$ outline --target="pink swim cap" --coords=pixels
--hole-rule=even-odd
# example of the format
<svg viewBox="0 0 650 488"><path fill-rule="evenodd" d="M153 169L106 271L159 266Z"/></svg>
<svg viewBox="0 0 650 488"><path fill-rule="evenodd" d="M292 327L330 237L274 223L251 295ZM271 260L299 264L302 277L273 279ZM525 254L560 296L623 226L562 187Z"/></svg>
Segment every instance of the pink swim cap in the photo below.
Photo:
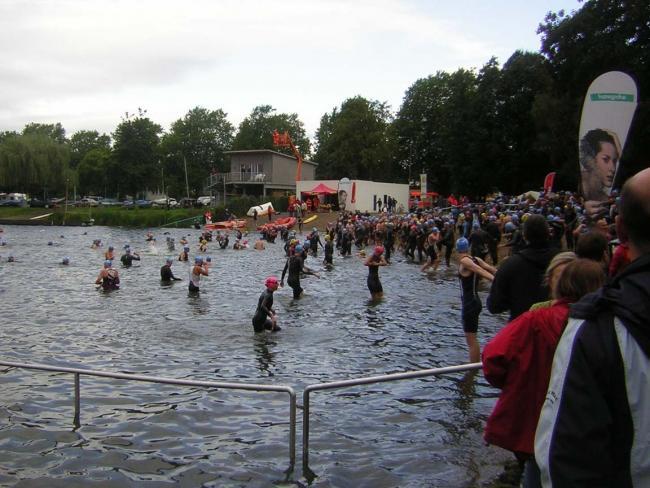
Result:
<svg viewBox="0 0 650 488"><path fill-rule="evenodd" d="M374 254L378 256L382 255L383 254L385 250L383 246L376 246L374 249Z"/></svg>
<svg viewBox="0 0 650 488"><path fill-rule="evenodd" d="M278 284L278 281L276 277L272 276L271 276L267 278L266 277L265 283L266 287L270 288Z"/></svg>

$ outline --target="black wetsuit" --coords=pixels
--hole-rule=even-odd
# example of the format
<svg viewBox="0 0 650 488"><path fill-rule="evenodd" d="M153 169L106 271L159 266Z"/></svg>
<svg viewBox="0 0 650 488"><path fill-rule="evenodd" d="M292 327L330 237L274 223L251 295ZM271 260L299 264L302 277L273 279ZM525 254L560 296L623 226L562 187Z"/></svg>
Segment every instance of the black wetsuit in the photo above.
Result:
<svg viewBox="0 0 650 488"><path fill-rule="evenodd" d="M171 271L171 266L172 265L166 264L160 268L161 281L168 282L173 280L174 281L181 280L181 279L174 276L172 270Z"/></svg>
<svg viewBox="0 0 650 488"><path fill-rule="evenodd" d="M321 241L320 236L318 232L313 232L309 240L310 242L310 250L311 250L314 257L316 257L318 252L318 245L320 244L321 248L323 245Z"/></svg>
<svg viewBox="0 0 650 488"><path fill-rule="evenodd" d="M327 241L324 247L325 258L324 259L325 264L333 265L333 262L334 246L330 239L329 241Z"/></svg>
<svg viewBox="0 0 650 488"><path fill-rule="evenodd" d="M368 264L368 270L367 285L369 290L372 294L379 293L383 293L383 288L379 278L379 266L376 264ZM373 255L371 257L372 263L378 263L382 260L380 256Z"/></svg>
<svg viewBox="0 0 650 488"><path fill-rule="evenodd" d="M136 260L136 261L140 261L140 257L136 255L130 254L125 254L120 258L121 262L125 267L129 267L131 266L133 261Z"/></svg>
<svg viewBox="0 0 650 488"><path fill-rule="evenodd" d="M385 232L383 241L383 245L385 249L385 260L389 263L390 259L394 244L394 237L392 229L388 227Z"/></svg>
<svg viewBox="0 0 650 488"><path fill-rule="evenodd" d="M300 274L303 269L303 258L299 255L293 255L287 259L282 275L281 280L284 280L285 273L288 271L287 283L293 289L293 296L295 299L300 298L303 291L300 285Z"/></svg>
<svg viewBox="0 0 650 488"><path fill-rule="evenodd" d="M342 235L341 242L341 255L345 256L346 255L351 255L352 238L349 232L348 231L344 231Z"/></svg>
<svg viewBox="0 0 650 488"><path fill-rule="evenodd" d="M119 285L120 281L118 276L110 272L115 270L109 270L106 276L103 277L101 284L102 289L107 291L110 290L114 290L119 289Z"/></svg>
<svg viewBox="0 0 650 488"><path fill-rule="evenodd" d="M469 276L465 277L459 273L459 277L461 289L462 311L461 315L463 324L463 331L470 333L476 333L478 329L478 321L479 315L482 309L482 304L477 292L478 282L479 276L473 272ZM476 259L472 257L472 262L477 263Z"/></svg>
<svg viewBox="0 0 650 488"><path fill-rule="evenodd" d="M272 330L273 326L270 317L273 304L273 293L267 289L260 295L257 308L255 314L252 319L252 322L255 332L262 332L265 330Z"/></svg>
<svg viewBox="0 0 650 488"><path fill-rule="evenodd" d="M490 238L488 242L488 246L489 252L493 265L496 266L498 262L498 245L501 239L501 232L497 223L493 221L489 221L486 226L485 229Z"/></svg>
<svg viewBox="0 0 650 488"><path fill-rule="evenodd" d="M219 245L221 249L224 249L228 247L229 243L229 238L227 235L219 241Z"/></svg>
<svg viewBox="0 0 650 488"><path fill-rule="evenodd" d="M483 229L479 228L475 228L471 233L469 238L470 246L470 252L472 256L478 257L484 261L489 251L488 244L490 237Z"/></svg>

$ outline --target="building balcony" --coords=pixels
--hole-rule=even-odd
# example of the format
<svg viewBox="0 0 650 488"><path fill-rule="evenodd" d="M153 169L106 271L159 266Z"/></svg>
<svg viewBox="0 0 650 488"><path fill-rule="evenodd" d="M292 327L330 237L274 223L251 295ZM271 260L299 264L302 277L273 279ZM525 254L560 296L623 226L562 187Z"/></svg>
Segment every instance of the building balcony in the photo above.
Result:
<svg viewBox="0 0 650 488"><path fill-rule="evenodd" d="M213 173L208 178L207 186L210 187L226 184L240 183L249 184L256 184L271 183L270 179L268 179L265 173L232 172L231 172L227 173Z"/></svg>

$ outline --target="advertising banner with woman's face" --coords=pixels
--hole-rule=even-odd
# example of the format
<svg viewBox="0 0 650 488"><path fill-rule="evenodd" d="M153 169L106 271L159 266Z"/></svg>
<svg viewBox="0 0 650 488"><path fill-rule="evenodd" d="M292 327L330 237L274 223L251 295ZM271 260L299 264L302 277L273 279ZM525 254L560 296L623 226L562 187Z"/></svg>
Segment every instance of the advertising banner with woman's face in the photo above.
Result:
<svg viewBox="0 0 650 488"><path fill-rule="evenodd" d="M340 211L353 210L353 206L351 200L351 196L352 182L347 178L342 178L338 184L338 203Z"/></svg>
<svg viewBox="0 0 650 488"><path fill-rule="evenodd" d="M619 162L638 101L637 88L633 79L627 74L616 71L603 74L592 82L587 92L583 106L579 132L579 159L581 190L587 211L592 217L604 212L604 206L616 184L616 175L619 170Z"/></svg>

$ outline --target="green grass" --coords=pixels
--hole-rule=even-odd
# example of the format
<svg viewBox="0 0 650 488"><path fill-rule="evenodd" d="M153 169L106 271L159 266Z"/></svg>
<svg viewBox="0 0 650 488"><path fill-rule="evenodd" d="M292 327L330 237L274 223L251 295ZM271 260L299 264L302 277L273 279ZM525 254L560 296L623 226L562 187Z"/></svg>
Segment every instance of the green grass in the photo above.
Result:
<svg viewBox="0 0 650 488"><path fill-rule="evenodd" d="M94 225L133 227L140 228L168 226L191 227L194 222L191 218L198 218L203 224L203 215L207 208L184 208L180 209L148 208L100 207L68 207L67 212L62 206L52 209L40 208L0 207L0 219L6 222L10 220L20 224L36 216L52 213L53 214L36 222L43 224L63 225L64 221L66 225L80 225L94 218ZM227 208L239 218L244 218L247 211L250 207L268 201L272 202L277 212L285 212L287 205L287 197L269 197L265 198L249 196L243 196L227 201ZM210 208L213 222L225 220L226 216L224 206Z"/></svg>
<svg viewBox="0 0 650 488"><path fill-rule="evenodd" d="M204 209L197 208L168 210L155 208L142 209L142 208L129 209L118 207L70 208L66 212L64 208L47 209L41 208L34 208L0 207L0 219L6 221L14 221L18 224L37 216L52 213L52 215L39 220L38 223L60 225L64 223L68 225L80 225L94 218L94 225L134 227L144 228L149 227L158 227L186 219L202 219ZM181 227L191 227L194 220L187 220L177 224Z"/></svg>

